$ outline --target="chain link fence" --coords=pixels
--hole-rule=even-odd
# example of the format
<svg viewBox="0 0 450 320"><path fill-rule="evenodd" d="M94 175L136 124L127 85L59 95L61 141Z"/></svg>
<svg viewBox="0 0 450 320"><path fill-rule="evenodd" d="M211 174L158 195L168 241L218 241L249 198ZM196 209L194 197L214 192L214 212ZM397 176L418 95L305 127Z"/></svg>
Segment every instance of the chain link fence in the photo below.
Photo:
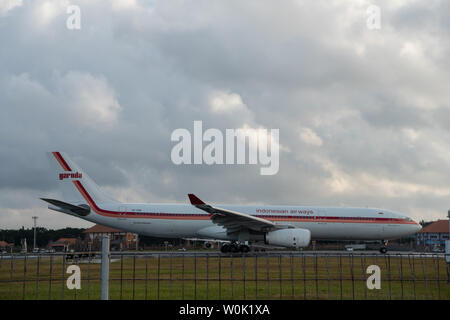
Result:
<svg viewBox="0 0 450 320"><path fill-rule="evenodd" d="M272 252L229 255L213 252L114 252L106 256L109 268L108 282L109 290L103 298L140 300L149 299L179 300L188 299L198 300L219 299L422 299L450 299L449 266L443 254L409 254L347 253L294 252ZM102 257L101 252L93 253L7 254L0 255L0 299L56 299L60 300L75 299L101 299ZM370 289L367 283L376 280L377 275L367 271L369 266L378 266L380 289ZM80 289L69 289L70 285L76 282L76 276L80 281ZM67 272L70 265L77 265L79 273Z"/></svg>

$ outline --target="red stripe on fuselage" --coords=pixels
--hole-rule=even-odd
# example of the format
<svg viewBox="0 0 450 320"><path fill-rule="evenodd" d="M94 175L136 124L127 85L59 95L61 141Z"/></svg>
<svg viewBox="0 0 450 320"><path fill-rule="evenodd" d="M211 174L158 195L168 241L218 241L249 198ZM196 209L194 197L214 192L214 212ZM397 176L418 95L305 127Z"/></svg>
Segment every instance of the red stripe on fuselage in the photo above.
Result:
<svg viewBox="0 0 450 320"><path fill-rule="evenodd" d="M116 217L138 218L143 219L160 219L183 220L209 220L211 215L209 214L192 215L186 214L180 214L180 215L168 213L149 213L125 212L105 210L97 206L97 205L79 180L75 180L73 183L86 201L96 213L103 216ZM412 222L399 219L395 221L384 218L353 219L350 217L340 217L337 219L334 217L318 217L315 219L306 219L303 217L283 217L281 216L276 218L264 217L264 214L259 216L260 217L270 221L313 222L344 223L360 223L399 224L416 224Z"/></svg>
<svg viewBox="0 0 450 320"><path fill-rule="evenodd" d="M116 217L139 218L145 218L141 216L138 216L136 212L125 212L105 210L98 207L94 200L92 198L79 180L74 180L73 182L76 187L89 205L96 213L103 216ZM155 216L149 217L144 217L150 219L170 219L193 220L208 220L210 215L203 214L196 216L171 216L167 213L155 213Z"/></svg>
<svg viewBox="0 0 450 320"><path fill-rule="evenodd" d="M52 152L52 153L56 159L65 171L72 171L70 167L64 159L60 153L61 152Z"/></svg>
<svg viewBox="0 0 450 320"><path fill-rule="evenodd" d="M118 214L119 212L110 211L104 210L98 207L95 202L91 197L87 191L85 189L79 180L72 181L76 187L82 195L83 197L94 210L96 212L100 214L102 213L113 214Z"/></svg>

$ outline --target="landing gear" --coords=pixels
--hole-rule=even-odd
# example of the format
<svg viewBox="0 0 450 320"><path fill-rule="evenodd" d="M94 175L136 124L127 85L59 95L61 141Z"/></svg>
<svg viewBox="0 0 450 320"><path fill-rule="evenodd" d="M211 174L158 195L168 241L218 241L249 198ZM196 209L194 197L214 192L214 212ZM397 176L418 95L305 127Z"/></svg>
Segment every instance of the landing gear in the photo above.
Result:
<svg viewBox="0 0 450 320"><path fill-rule="evenodd" d="M221 249L220 249L222 253L226 253L230 252L231 246L230 244L225 244L221 246Z"/></svg>
<svg viewBox="0 0 450 320"><path fill-rule="evenodd" d="M234 243L226 244L222 245L221 250L222 253L237 253L239 252L246 253L250 251L250 247L248 245L236 243L232 242Z"/></svg>
<svg viewBox="0 0 450 320"><path fill-rule="evenodd" d="M232 245L231 243L231 248L230 252L234 253L238 253L240 251L239 249L239 245L235 243L233 243Z"/></svg>
<svg viewBox="0 0 450 320"><path fill-rule="evenodd" d="M381 241L383 242L383 244L379 251L381 252L379 253L386 254L387 252L387 247L388 241L386 240Z"/></svg>

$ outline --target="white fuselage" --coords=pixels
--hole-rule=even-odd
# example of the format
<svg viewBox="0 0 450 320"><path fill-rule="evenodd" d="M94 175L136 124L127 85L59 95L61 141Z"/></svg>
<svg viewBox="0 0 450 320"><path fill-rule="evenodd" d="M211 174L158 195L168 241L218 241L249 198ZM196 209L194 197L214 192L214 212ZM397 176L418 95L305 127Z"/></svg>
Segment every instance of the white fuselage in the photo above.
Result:
<svg viewBox="0 0 450 320"><path fill-rule="evenodd" d="M348 240L386 240L403 237L415 233L421 226L404 215L387 210L368 208L344 208L288 206L239 206L227 205L217 206L219 216L213 220L220 223L220 208L232 212L225 228L214 223L208 210L203 211L201 205L207 205L190 193L191 204L128 204L116 202L108 197L82 169L65 154L58 152L53 152L48 156L58 175L65 202L50 199L51 209L63 212L100 224L144 235L169 238L202 238L240 241L247 237L249 241L265 239L268 234L273 240L275 236L271 229L253 228L251 224L243 225L238 215L245 216L253 222L257 221L278 229L286 229L285 226L308 230L306 240L313 239ZM290 236L293 245L297 246L296 236ZM273 223L268 223L262 219L268 220ZM247 215L258 217L255 219Z"/></svg>
<svg viewBox="0 0 450 320"><path fill-rule="evenodd" d="M266 219L277 223L310 230L312 239L347 240L385 240L403 237L414 233L420 230L420 225L403 215L391 211L371 208L347 208L288 206L248 206L218 205L218 207L239 212ZM218 226L211 221L209 214L192 205L174 204L98 204L90 202L91 213L83 218L89 221L131 232L149 236L173 238L189 238L193 237L228 240L236 240L233 236L229 236L224 228Z"/></svg>

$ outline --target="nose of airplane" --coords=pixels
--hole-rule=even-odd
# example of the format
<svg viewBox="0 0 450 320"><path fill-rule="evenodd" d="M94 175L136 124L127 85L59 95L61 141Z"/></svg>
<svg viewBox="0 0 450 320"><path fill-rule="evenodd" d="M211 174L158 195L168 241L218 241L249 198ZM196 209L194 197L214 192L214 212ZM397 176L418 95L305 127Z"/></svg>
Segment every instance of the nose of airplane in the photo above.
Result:
<svg viewBox="0 0 450 320"><path fill-rule="evenodd" d="M422 228L422 226L418 223L416 222L415 226L416 232L419 232Z"/></svg>

